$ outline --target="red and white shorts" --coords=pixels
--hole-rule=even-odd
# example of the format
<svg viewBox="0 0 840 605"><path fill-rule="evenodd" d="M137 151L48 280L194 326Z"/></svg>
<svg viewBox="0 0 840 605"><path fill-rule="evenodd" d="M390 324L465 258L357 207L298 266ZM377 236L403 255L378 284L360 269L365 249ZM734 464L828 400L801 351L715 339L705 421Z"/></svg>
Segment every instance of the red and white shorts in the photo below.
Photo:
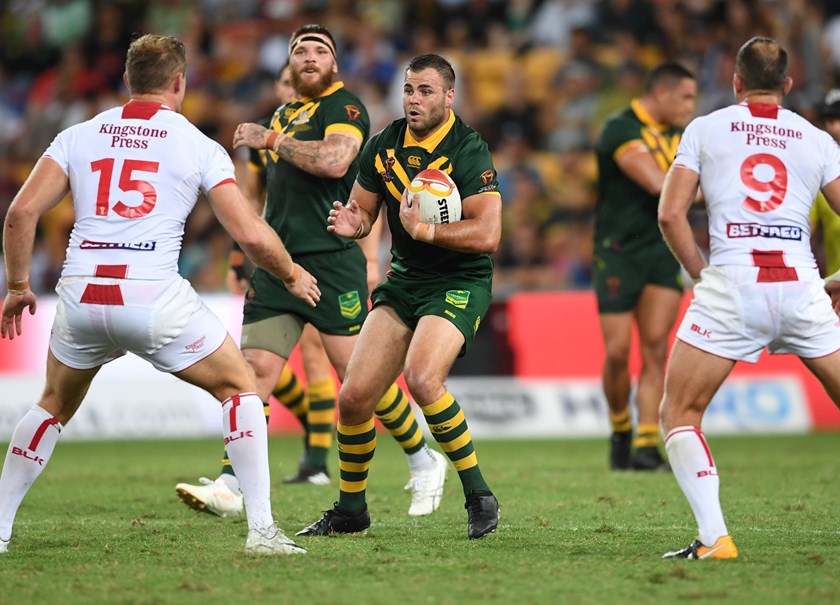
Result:
<svg viewBox="0 0 840 605"><path fill-rule="evenodd" d="M700 349L725 358L755 363L766 346L771 354L790 353L803 358L818 358L840 350L840 320L834 311L817 269L795 268L796 279L788 281L758 281L760 267L740 266L709 266L702 271L700 282L694 286L694 296L676 335L681 340Z"/></svg>
<svg viewBox="0 0 840 605"><path fill-rule="evenodd" d="M67 277L60 280L56 290L59 297L49 345L54 356L67 366L78 369L88 369L100 366L131 352L148 361L157 369L169 373L181 371L210 355L221 346L227 335L227 329L195 292L189 282L179 276L164 280L135 280L100 277Z"/></svg>

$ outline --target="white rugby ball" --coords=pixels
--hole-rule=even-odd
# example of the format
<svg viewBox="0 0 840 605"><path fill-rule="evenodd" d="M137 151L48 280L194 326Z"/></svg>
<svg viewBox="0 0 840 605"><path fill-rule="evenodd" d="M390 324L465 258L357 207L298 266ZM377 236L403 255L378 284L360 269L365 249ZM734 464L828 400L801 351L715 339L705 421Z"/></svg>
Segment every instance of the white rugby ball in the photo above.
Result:
<svg viewBox="0 0 840 605"><path fill-rule="evenodd" d="M461 220L462 207L460 194L454 182L445 172L435 169L427 169L420 172L414 177L409 186L409 202L416 192L419 196L421 221L428 224L447 224Z"/></svg>

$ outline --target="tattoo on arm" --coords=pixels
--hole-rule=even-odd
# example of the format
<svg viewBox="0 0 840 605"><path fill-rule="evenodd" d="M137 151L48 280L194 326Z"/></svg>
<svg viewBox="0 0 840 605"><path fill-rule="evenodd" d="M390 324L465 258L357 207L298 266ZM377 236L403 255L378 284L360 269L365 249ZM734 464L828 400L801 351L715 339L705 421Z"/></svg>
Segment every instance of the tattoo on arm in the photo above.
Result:
<svg viewBox="0 0 840 605"><path fill-rule="evenodd" d="M313 175L331 178L339 178L345 174L360 148L360 142L353 137L342 135L329 135L326 139L319 141L300 141L290 137L284 137L280 140L276 151L282 159Z"/></svg>

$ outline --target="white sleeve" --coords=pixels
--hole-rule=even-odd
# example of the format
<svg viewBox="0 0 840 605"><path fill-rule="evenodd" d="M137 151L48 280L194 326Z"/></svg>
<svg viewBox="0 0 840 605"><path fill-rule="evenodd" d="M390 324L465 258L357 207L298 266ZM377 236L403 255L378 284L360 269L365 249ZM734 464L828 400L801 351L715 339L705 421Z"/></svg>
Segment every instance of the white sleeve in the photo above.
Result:
<svg viewBox="0 0 840 605"><path fill-rule="evenodd" d="M699 119L694 119L686 128L681 138L675 159L672 165L687 168L699 174L700 172L700 153L699 134L700 128L698 127Z"/></svg>
<svg viewBox="0 0 840 605"><path fill-rule="evenodd" d="M825 151L823 155L825 159L825 168L823 171L823 178L821 184L821 188L832 182L840 177L840 146L826 133L822 133L825 134L826 144L824 145Z"/></svg>
<svg viewBox="0 0 840 605"><path fill-rule="evenodd" d="M204 164L204 168L202 172L201 189L205 194L220 184L226 181L231 181L235 182L235 171L233 163L229 155L223 147L214 141L210 141L207 161Z"/></svg>
<svg viewBox="0 0 840 605"><path fill-rule="evenodd" d="M65 175L69 175L70 171L69 160L69 155L68 151L70 147L68 140L70 137L67 130L61 132L54 138L52 142L43 154L43 156L48 157L58 163Z"/></svg>

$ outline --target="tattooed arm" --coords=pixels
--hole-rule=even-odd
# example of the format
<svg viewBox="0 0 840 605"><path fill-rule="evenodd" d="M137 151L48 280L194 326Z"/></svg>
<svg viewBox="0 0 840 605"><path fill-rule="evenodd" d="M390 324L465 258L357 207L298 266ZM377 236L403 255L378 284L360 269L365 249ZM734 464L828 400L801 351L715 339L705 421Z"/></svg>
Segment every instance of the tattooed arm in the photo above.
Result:
<svg viewBox="0 0 840 605"><path fill-rule="evenodd" d="M233 143L234 148L245 146L256 149L270 148L283 159L300 169L316 176L328 178L342 178L360 149L360 141L351 135L340 133L332 133L320 141L300 141L288 136L282 135L253 123L239 124L235 133Z"/></svg>

